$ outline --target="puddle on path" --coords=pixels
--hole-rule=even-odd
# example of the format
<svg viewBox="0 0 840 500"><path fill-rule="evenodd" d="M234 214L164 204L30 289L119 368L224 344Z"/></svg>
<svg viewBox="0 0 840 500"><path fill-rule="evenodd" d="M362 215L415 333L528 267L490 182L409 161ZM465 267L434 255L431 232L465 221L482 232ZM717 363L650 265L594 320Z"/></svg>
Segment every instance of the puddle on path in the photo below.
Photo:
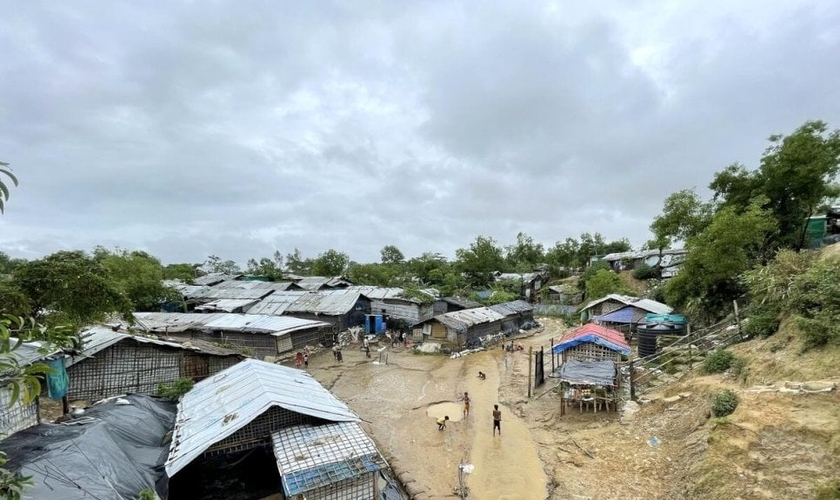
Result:
<svg viewBox="0 0 840 500"><path fill-rule="evenodd" d="M432 417L436 419L448 415L450 419L450 421L455 422L462 420L463 414L463 406L461 403L449 402L441 403L430 406L427 410L427 416Z"/></svg>

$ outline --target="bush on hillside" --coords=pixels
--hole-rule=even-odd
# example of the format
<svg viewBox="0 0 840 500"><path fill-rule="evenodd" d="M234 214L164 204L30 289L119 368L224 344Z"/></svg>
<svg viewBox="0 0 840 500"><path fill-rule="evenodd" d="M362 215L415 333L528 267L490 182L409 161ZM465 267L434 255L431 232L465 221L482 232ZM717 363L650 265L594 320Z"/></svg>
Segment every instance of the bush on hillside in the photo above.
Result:
<svg viewBox="0 0 840 500"><path fill-rule="evenodd" d="M658 275L657 270L653 267L645 263L642 263L633 270L632 274L635 279L642 280L647 280L656 278Z"/></svg>
<svg viewBox="0 0 840 500"><path fill-rule="evenodd" d="M805 349L821 347L830 343L840 341L840 265L836 260L820 261L814 265L805 273L797 278L796 282L797 292L791 301L794 310L799 316L796 321L796 325L804 332Z"/></svg>
<svg viewBox="0 0 840 500"><path fill-rule="evenodd" d="M724 417L733 413L739 404L739 399L736 393L729 389L725 389L714 394L712 400L712 412L714 417Z"/></svg>
<svg viewBox="0 0 840 500"><path fill-rule="evenodd" d="M730 351L724 350L716 350L710 354L705 358L703 366L706 373L722 373L730 368L735 357Z"/></svg>
<svg viewBox="0 0 840 500"><path fill-rule="evenodd" d="M743 327L743 333L748 337L755 337L766 338L776 333L778 330L780 323L777 316L773 314L764 312L759 312L748 316Z"/></svg>
<svg viewBox="0 0 840 500"><path fill-rule="evenodd" d="M181 378L169 384L163 383L159 383L157 387L156 395L177 401L182 396L191 390L194 385L194 380L187 378Z"/></svg>

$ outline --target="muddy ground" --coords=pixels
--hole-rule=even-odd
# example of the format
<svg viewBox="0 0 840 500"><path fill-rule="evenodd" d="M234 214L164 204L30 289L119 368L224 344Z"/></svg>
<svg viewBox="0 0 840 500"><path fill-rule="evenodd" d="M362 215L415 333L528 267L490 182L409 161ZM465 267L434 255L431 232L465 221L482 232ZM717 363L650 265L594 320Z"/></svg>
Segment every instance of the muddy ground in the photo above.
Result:
<svg viewBox="0 0 840 500"><path fill-rule="evenodd" d="M309 371L367 421L371 433L387 457L409 473L431 498L459 498L459 463L471 464L474 470L463 478L471 500L512 499L532 500L569 498L628 499L662 498L663 471L679 448L660 435L661 444L651 447L647 442L657 425L656 418L642 426L622 426L616 413L570 411L561 418L559 396L550 390L557 382L552 378L527 398L528 347L548 346L551 338L558 338L566 329L560 321L545 319L543 330L517 340L525 350L507 354L497 348L455 359L439 355L419 355L399 347L382 347L383 358L387 352L388 364L379 364L380 354L373 348L369 360L357 347L344 349L344 363L338 364L328 350L317 354L311 360ZM492 435L492 406L499 403L502 415L502 436ZM460 398L468 391L472 402L470 415L462 419ZM434 419L444 411L452 418L444 431L438 431ZM477 377L479 370L487 374L485 381Z"/></svg>

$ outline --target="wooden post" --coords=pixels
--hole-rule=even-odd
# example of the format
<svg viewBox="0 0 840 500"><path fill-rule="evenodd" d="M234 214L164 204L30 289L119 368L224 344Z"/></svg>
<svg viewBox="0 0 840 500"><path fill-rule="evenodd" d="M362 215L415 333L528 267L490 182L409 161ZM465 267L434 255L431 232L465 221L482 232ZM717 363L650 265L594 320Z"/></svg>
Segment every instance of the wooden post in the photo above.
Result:
<svg viewBox="0 0 840 500"><path fill-rule="evenodd" d="M529 346L528 365L528 375L527 377L528 385L527 395L529 399L532 395L531 390L532 365L533 363L533 346Z"/></svg>
<svg viewBox="0 0 840 500"><path fill-rule="evenodd" d="M62 405L63 415L68 415L66 414L70 413L70 409L69 400L67 395L66 395L62 397Z"/></svg>
<svg viewBox="0 0 840 500"><path fill-rule="evenodd" d="M630 399L634 402L636 398L635 393L634 370L634 360L631 358L629 362L629 372L630 394Z"/></svg>
<svg viewBox="0 0 840 500"><path fill-rule="evenodd" d="M565 392L562 381L559 386L560 392L560 405L561 407L560 412L560 416L564 416L565 414L565 408L566 404L565 397Z"/></svg>
<svg viewBox="0 0 840 500"><path fill-rule="evenodd" d="M689 367L689 371L692 369L693 365L693 354L691 344L692 346L691 332L691 328L690 324L687 324L686 327L687 331L688 347L689 359L688 363Z"/></svg>
<svg viewBox="0 0 840 500"><path fill-rule="evenodd" d="M737 300L733 300L735 318L738 330L739 338L739 340L743 341L743 336L741 328L741 324L739 314L739 310L737 302Z"/></svg>
<svg viewBox="0 0 840 500"><path fill-rule="evenodd" d="M552 338L551 337L550 341L552 360L552 375L556 369L555 362L555 357L553 348L554 346L554 339Z"/></svg>

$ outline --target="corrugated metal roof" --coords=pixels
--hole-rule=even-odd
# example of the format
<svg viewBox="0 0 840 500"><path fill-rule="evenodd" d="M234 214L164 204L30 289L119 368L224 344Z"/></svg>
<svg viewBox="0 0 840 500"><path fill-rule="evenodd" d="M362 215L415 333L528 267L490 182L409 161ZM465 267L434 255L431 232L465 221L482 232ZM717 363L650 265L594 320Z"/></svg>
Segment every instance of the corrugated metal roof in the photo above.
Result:
<svg viewBox="0 0 840 500"><path fill-rule="evenodd" d="M214 313L207 314L195 313L135 313L138 327L146 331L160 333L172 332L173 333L192 329L197 330L210 330L233 331L245 333L266 333L277 336L304 329L325 327L330 325L326 322L297 318L290 316L278 316L254 314Z"/></svg>
<svg viewBox="0 0 840 500"><path fill-rule="evenodd" d="M66 362L66 366L71 366L92 356L122 341L130 339L137 342L151 344L170 348L185 349L193 351L199 351L198 347L186 347L181 344L143 337L115 331L111 327L105 326L95 326L86 329L80 333L82 344L79 354L73 356L69 356Z"/></svg>
<svg viewBox="0 0 840 500"><path fill-rule="evenodd" d="M459 331L463 331L475 325L503 320L504 316L489 308L485 307L469 309L459 311L451 312L436 316L433 318L449 327Z"/></svg>
<svg viewBox="0 0 840 500"><path fill-rule="evenodd" d="M286 308L286 312L290 313L299 312L303 312L328 315L342 315L347 313L353 309L360 297L360 293L355 290L323 290L316 292L309 292L304 294Z"/></svg>
<svg viewBox="0 0 840 500"><path fill-rule="evenodd" d="M192 281L197 285L212 285L228 280L232 280L241 275L229 275L222 273L210 273L196 278Z"/></svg>
<svg viewBox="0 0 840 500"><path fill-rule="evenodd" d="M217 299L206 304L200 305L195 308L198 311L232 312L238 309L246 311L252 306L260 302L258 299Z"/></svg>
<svg viewBox="0 0 840 500"><path fill-rule="evenodd" d="M505 316L515 315L521 313L533 311L533 306L528 302L520 300L489 306L489 308Z"/></svg>
<svg viewBox="0 0 840 500"><path fill-rule="evenodd" d="M281 315L288 309L288 307L308 292L298 291L279 291L271 294L249 309L245 312L252 314Z"/></svg>
<svg viewBox="0 0 840 500"><path fill-rule="evenodd" d="M276 406L298 413L334 422L360 422L359 418L344 404L306 372L253 359L247 359L211 377L197 383L182 399L178 406L178 412L169 455L165 467L170 478L214 444L229 436L246 425L272 407Z"/></svg>
<svg viewBox="0 0 840 500"><path fill-rule="evenodd" d="M444 297L440 299L448 304L452 304L466 309L473 308L482 307L481 303L466 298L458 297Z"/></svg>
<svg viewBox="0 0 840 500"><path fill-rule="evenodd" d="M617 294L608 294L607 296L594 300L585 305L581 310L586 310L608 300L614 300L622 303L626 305L629 305L640 299L636 297L629 296Z"/></svg>
<svg viewBox="0 0 840 500"><path fill-rule="evenodd" d="M381 469L385 463L374 443L357 422L341 422L317 426L305 425L289 427L272 434L273 448L286 495L291 496Z"/></svg>
<svg viewBox="0 0 840 500"><path fill-rule="evenodd" d="M651 313L660 314L670 314L674 309L667 305L651 299L642 299L632 303L632 307L642 309Z"/></svg>
<svg viewBox="0 0 840 500"><path fill-rule="evenodd" d="M274 290L258 288L251 289L235 288L220 288L210 287L199 293L190 297L196 299L245 299L258 300L273 293Z"/></svg>

